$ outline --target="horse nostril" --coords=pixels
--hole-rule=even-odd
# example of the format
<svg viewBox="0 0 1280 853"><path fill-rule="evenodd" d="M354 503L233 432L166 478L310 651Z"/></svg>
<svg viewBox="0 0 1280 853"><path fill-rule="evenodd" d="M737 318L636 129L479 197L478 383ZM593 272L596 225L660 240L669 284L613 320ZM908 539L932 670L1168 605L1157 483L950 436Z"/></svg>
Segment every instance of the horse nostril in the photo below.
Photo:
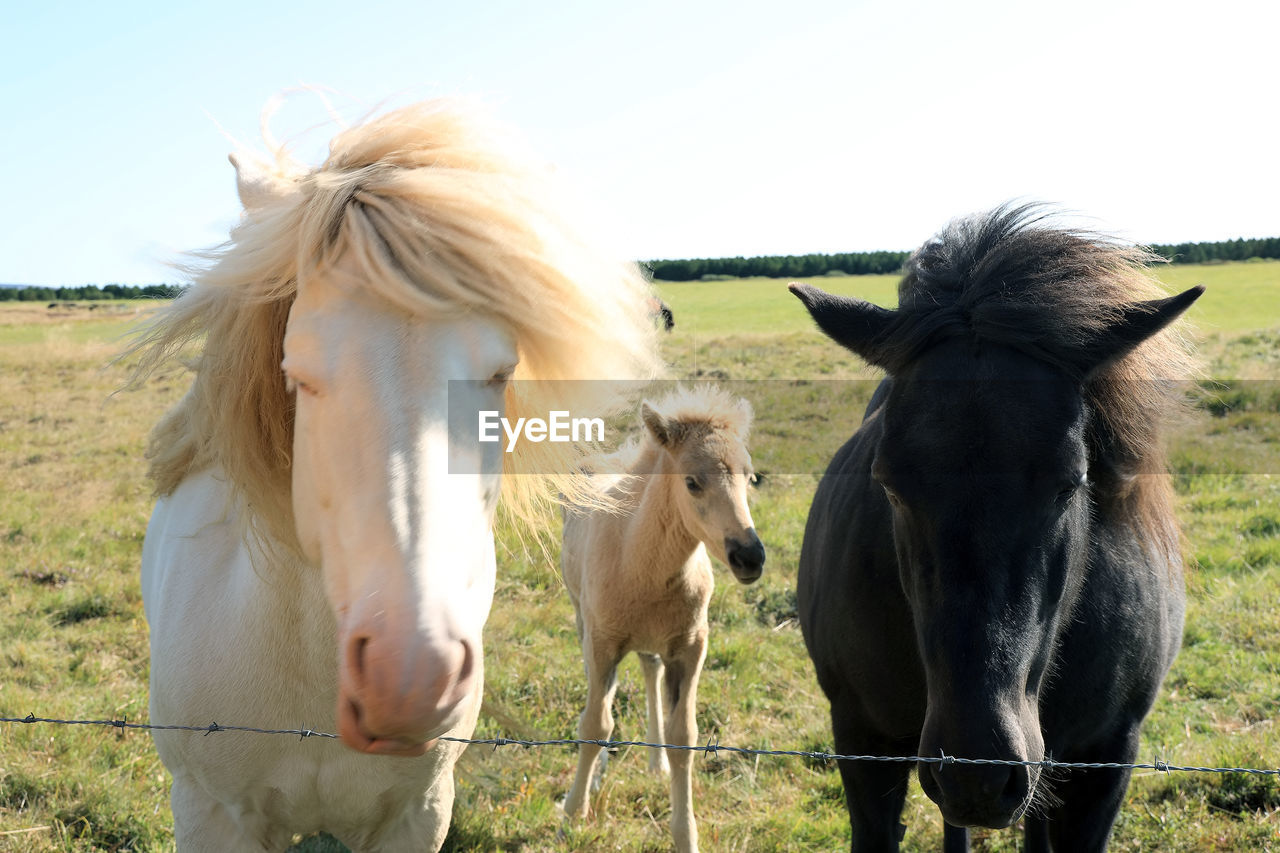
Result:
<svg viewBox="0 0 1280 853"><path fill-rule="evenodd" d="M765 551L758 539L748 545L734 544L729 550L730 564L741 567L761 567L765 561Z"/></svg>
<svg viewBox="0 0 1280 853"><path fill-rule="evenodd" d="M365 680L365 658L369 637L359 636L351 639L348 648L348 668L353 679L356 684L363 684Z"/></svg>
<svg viewBox="0 0 1280 853"><path fill-rule="evenodd" d="M1021 775L1016 769L1010 768L1009 777L1001 793L1002 800L1006 802L1014 802L1021 803L1026 795L1026 787L1024 783L1025 776Z"/></svg>

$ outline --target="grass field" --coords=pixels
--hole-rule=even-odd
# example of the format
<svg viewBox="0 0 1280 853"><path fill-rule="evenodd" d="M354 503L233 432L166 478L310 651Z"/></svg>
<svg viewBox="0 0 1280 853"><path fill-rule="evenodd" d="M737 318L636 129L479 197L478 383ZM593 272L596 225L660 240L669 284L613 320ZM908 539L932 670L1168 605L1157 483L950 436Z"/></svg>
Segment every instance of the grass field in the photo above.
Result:
<svg viewBox="0 0 1280 853"><path fill-rule="evenodd" d="M134 313L50 312L44 304L0 306L0 717L146 718L147 642L137 578L139 550L150 504L141 454L146 429L185 389L187 380L177 366L139 390L117 394L128 365L108 366ZM1186 764L1280 766L1280 382L1280 262L1161 269L1172 290L1202 282L1210 289L1192 311L1209 377L1191 389L1198 407L1174 438L1172 459L1192 569L1185 645L1146 729L1141 757ZM736 746L829 751L828 716L794 621L794 580L802 530L818 471L856 422L865 383L819 381L872 378L862 363L819 336L782 280L663 284L678 326L664 341L675 375L718 380L806 380L750 384L758 410L768 412L753 443L758 467L770 474L757 493L753 513L770 555L762 582L741 588L722 570L712 604L710 648L698 700L701 738ZM172 847L166 775L146 735L108 729L0 724L0 851L161 851ZM639 749L614 756L591 821L564 826L554 806L570 785L575 757L569 748L471 750L463 759L449 850L668 850L666 783L648 776ZM529 557L504 534L497 599L486 632L487 703L478 736L572 737L585 692L570 606L550 559ZM808 760L720 755L696 758L695 799L704 849L711 851L816 851L848 848L848 830L836 768ZM1280 786L1272 776L1137 773L1117 827L1113 850L1280 850ZM634 661L621 669L615 738L643 737L643 684ZM907 804L907 851L938 849L941 826L934 807L915 786ZM893 277L817 279L820 286L893 304ZM1018 850L1013 832L978 833L976 849ZM310 838L298 850L336 850L331 841ZM336 742L308 739L298 749L342 749Z"/></svg>

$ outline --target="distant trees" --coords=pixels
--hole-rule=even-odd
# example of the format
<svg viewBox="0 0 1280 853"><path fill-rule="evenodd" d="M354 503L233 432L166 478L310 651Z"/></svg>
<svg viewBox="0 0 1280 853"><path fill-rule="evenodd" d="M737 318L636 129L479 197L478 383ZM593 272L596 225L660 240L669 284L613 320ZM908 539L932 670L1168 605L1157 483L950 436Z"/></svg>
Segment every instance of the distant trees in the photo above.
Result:
<svg viewBox="0 0 1280 853"><path fill-rule="evenodd" d="M666 281L714 280L720 278L766 277L779 278L809 278L826 275L892 274L899 273L910 252L877 251L873 252L776 256L689 259L683 260L654 260L646 263L654 278ZM1204 263L1245 260L1252 258L1280 259L1280 237L1211 242L1153 245L1150 249L1176 263Z"/></svg>
<svg viewBox="0 0 1280 853"><path fill-rule="evenodd" d="M668 281L683 281L698 280L711 276L721 276L731 278L758 277L786 277L803 278L819 276L834 272L851 275L870 274L892 274L898 272L910 253L878 251L877 252L745 257L650 261L646 263L655 278Z"/></svg>
<svg viewBox="0 0 1280 853"><path fill-rule="evenodd" d="M61 302L141 299L161 299L174 298L184 290L184 286L171 284L157 284L142 286L113 284L103 286L91 285L57 288L30 286L20 287L0 286L0 301L34 301Z"/></svg>
<svg viewBox="0 0 1280 853"><path fill-rule="evenodd" d="M897 274L911 253L902 250L848 253L665 260L652 260L644 263L655 279L672 282L757 277L784 278L809 278L830 275ZM174 298L184 290L184 286L171 284L139 286L108 284L58 288L0 286L0 301L86 301L142 298L155 299ZM1272 237L1209 242L1151 245L1151 250L1177 264L1189 264L1262 259L1280 259L1280 237Z"/></svg>
<svg viewBox="0 0 1280 853"><path fill-rule="evenodd" d="M1272 259L1280 258L1280 236L1271 238L1239 239L1216 242L1161 244L1150 246L1152 250L1175 263L1208 263L1218 261L1239 261L1253 258Z"/></svg>

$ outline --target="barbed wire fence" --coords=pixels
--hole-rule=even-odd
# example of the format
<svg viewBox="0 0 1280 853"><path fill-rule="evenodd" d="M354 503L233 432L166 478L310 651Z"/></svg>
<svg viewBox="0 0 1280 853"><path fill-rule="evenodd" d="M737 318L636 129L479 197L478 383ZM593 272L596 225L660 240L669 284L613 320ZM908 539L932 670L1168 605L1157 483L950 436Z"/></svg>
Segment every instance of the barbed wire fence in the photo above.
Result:
<svg viewBox="0 0 1280 853"><path fill-rule="evenodd" d="M938 756L900 756L854 755L798 750L784 750L729 746L710 741L703 745L670 744L631 740L601 740L566 738L549 739L495 738L462 738L442 736L439 740L494 748L514 746L528 748L594 745L609 749L628 747L660 748L703 753L713 757L722 752L750 756L801 758L816 761L853 761L899 763L926 763L944 765L980 765L1037 767L1043 770L1078 770L1111 769L1150 770L1162 773L1187 772L1218 774L1245 774L1279 777L1280 768L1220 767L1175 764L1161 760L1136 763L1114 762L1067 762L1046 758L1038 761L1024 760L969 758L942 754ZM0 717L0 723L35 725L39 724L112 728L119 730L180 731L208 735L232 732L265 735L294 736L302 740L310 738L339 739L336 734L304 728L294 729L271 729L213 723L206 726L156 724L118 719L91 719L73 720L42 717L29 714L25 717Z"/></svg>

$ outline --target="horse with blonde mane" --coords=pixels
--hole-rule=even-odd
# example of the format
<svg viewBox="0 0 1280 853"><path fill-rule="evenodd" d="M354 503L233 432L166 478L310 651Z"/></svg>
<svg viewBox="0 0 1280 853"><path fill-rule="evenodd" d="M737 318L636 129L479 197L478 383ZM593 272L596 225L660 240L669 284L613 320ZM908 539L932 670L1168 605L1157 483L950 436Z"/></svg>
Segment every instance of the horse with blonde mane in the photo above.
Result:
<svg viewBox="0 0 1280 853"><path fill-rule="evenodd" d="M535 169L516 156L490 123L455 101L436 101L397 110L339 133L321 166L306 170L277 149L273 165L233 156L244 212L225 245L211 254L196 280L136 345L139 379L191 343L200 344L192 388L152 431L148 455L158 500L143 547L142 585L151 638L151 720L157 725L237 721L263 728L337 729L342 742L156 731L156 746L171 775L176 842L182 851L284 850L295 834L327 831L355 850L438 850L446 837L454 794L452 769L466 739L477 724L483 680L481 631L491 605L497 571L492 527L499 502L516 519L535 523L561 492L572 499L583 487L574 472L581 449L572 444L531 444L506 455L499 445L449 443L449 412L492 410L514 417L555 408L603 413L616 403L617 382L511 382L650 377L659 369L645 283L634 268L608 260L566 224Z"/></svg>
<svg viewBox="0 0 1280 853"><path fill-rule="evenodd" d="M565 513L562 555L563 576L574 605L588 683L588 695L579 726L579 739L594 741L608 739L614 726L611 711L618 662L632 650L640 657L645 675L649 742L691 746L697 741L696 692L708 640L708 606L714 583L708 550L728 566L744 585L759 579L766 552L755 530L747 499L754 471L746 445L752 418L751 405L718 389L707 387L674 393L641 409L644 431L637 442L604 461L615 473L598 475L607 507L567 507ZM692 802L692 769L689 750L650 751L650 772L671 772L671 827L677 851L697 851L698 837ZM598 744L581 744L576 777L563 805L567 817L589 813L589 791L599 779L605 756Z"/></svg>

